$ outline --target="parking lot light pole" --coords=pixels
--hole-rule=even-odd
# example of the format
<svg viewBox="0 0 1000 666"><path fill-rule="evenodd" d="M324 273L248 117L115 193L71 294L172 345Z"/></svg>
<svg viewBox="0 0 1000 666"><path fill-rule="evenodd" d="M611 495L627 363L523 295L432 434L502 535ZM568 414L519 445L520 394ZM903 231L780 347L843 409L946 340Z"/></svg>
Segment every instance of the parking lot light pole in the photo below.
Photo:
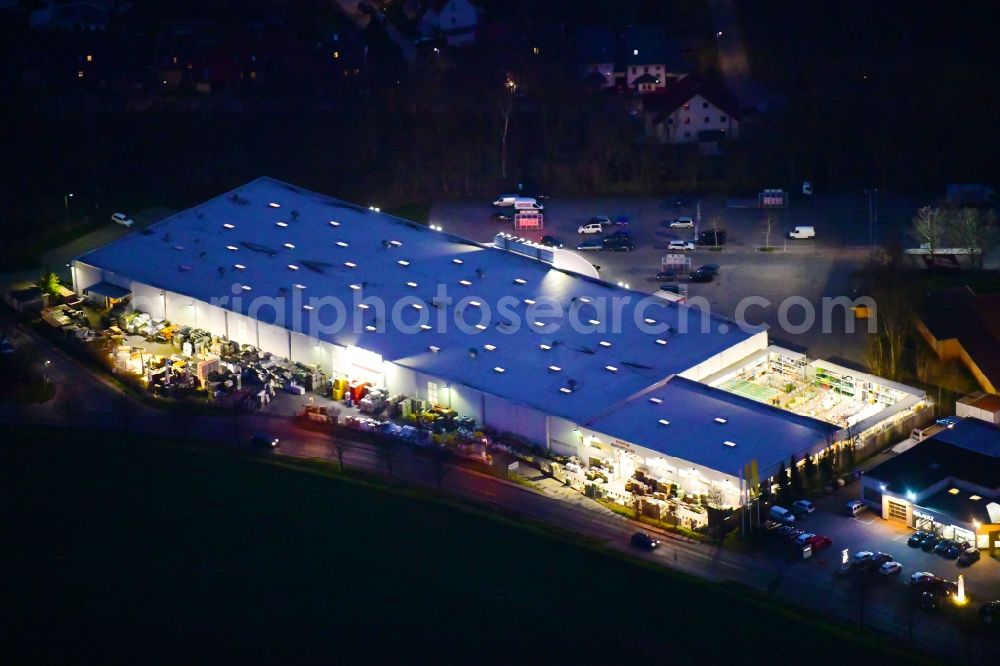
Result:
<svg viewBox="0 0 1000 666"><path fill-rule="evenodd" d="M869 239L871 247L875 247L877 243L877 201L876 196L878 191L877 188L867 188L863 192L868 195L869 232Z"/></svg>
<svg viewBox="0 0 1000 666"><path fill-rule="evenodd" d="M64 205L65 213L68 217L68 207L69 199L73 197L75 193L67 193L65 194L64 195Z"/></svg>

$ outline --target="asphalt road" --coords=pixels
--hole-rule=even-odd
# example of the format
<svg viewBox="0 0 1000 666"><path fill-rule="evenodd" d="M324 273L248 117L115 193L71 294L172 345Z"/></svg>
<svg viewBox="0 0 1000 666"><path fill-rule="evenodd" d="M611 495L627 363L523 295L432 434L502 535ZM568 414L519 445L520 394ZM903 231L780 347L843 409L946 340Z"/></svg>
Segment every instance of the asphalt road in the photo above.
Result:
<svg viewBox="0 0 1000 666"><path fill-rule="evenodd" d="M711 581L743 585L765 592L814 612L834 615L853 622L859 620L859 598L850 585L833 579L831 563L820 557L808 562L790 563L785 557L764 553L746 554L666 536L664 547L651 553L635 553L627 544L628 536L636 529L636 525L552 481L541 479L537 489L527 488L460 466L448 466L441 479L441 488L448 493L604 541L609 548L630 553ZM52 360L47 373L60 388L56 399L45 405L22 408L0 406L0 421L67 424L127 430L133 435L170 434L213 441L226 448L260 430L281 437L281 454L331 459L336 459L327 437L296 425L289 417L255 412L238 418L188 415L162 411L124 399L106 378L91 373L57 351L49 350L44 340L34 340L41 355ZM899 618L917 617L919 630L913 633L913 645L955 659L965 659L968 646L973 650L969 663L992 663L987 655L997 647L980 639L968 643L962 630L938 615L911 614L898 598L873 585L865 603L865 627L908 640L908 624ZM393 464L393 481L433 487L438 484L434 466L410 447L398 446ZM369 445L353 444L345 454L345 463L351 467L386 474L384 459ZM72 398L72 411L64 410L66 394ZM23 344L25 333L20 331L14 339Z"/></svg>

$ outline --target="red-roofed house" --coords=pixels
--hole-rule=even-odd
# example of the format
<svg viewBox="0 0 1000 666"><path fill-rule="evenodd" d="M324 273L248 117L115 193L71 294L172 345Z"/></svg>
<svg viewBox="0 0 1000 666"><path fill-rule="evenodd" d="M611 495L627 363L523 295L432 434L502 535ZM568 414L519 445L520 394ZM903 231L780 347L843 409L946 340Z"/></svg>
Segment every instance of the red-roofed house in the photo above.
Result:
<svg viewBox="0 0 1000 666"><path fill-rule="evenodd" d="M660 92L650 93L642 96L645 136L661 143L717 142L721 139L737 137L739 132L740 110L737 100L719 84L696 74L691 74Z"/></svg>

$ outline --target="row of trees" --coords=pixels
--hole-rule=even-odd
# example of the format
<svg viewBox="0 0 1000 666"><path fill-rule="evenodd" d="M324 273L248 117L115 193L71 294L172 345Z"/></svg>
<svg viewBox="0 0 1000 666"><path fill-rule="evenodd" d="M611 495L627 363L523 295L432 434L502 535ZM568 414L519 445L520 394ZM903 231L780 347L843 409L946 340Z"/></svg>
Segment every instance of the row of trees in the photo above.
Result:
<svg viewBox="0 0 1000 666"><path fill-rule="evenodd" d="M914 236L932 252L944 247L953 247L971 250L974 262L981 268L984 255L996 247L998 238L996 215L992 212L969 207L955 208L927 207L919 208L913 220L912 228Z"/></svg>
<svg viewBox="0 0 1000 666"><path fill-rule="evenodd" d="M812 456L806 456L800 464L796 456L791 456L787 468L782 462L776 479L779 497L798 496L807 491L813 491L831 484L840 472L854 468L855 459L855 449L850 443L831 447L818 456L818 460L814 460ZM762 487L762 496L766 495L766 487Z"/></svg>

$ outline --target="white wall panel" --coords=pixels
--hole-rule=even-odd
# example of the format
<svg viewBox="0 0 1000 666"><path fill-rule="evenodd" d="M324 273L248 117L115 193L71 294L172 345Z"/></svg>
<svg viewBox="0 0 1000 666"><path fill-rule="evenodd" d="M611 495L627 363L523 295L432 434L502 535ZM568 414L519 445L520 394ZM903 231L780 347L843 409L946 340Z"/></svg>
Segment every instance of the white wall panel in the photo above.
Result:
<svg viewBox="0 0 1000 666"><path fill-rule="evenodd" d="M131 287L132 294L131 305L135 310L148 313L155 318L166 318L164 310L162 290L139 282L132 282Z"/></svg>
<svg viewBox="0 0 1000 666"><path fill-rule="evenodd" d="M519 405L498 397L485 393L485 410L484 423L500 430L517 433L542 446L546 446L546 417L543 413L528 407Z"/></svg>
<svg viewBox="0 0 1000 666"><path fill-rule="evenodd" d="M274 355L285 358L289 357L289 345L288 330L269 324L258 322L258 331L259 347L262 351L269 352Z"/></svg>
<svg viewBox="0 0 1000 666"><path fill-rule="evenodd" d="M249 344L254 346L258 346L257 331L257 322L250 318L240 314L232 312L227 312L229 335L230 339L241 344Z"/></svg>

